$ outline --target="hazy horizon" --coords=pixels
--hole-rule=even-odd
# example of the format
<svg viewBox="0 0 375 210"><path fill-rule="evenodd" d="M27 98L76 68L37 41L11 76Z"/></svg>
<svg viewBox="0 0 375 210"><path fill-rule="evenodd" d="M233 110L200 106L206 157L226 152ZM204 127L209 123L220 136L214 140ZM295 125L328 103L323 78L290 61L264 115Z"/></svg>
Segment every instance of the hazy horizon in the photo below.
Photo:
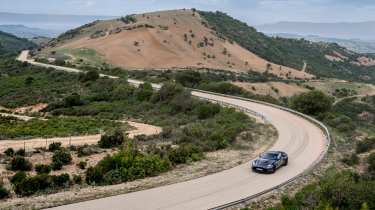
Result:
<svg viewBox="0 0 375 210"><path fill-rule="evenodd" d="M342 22L352 22L375 21L375 1L369 0L359 0L355 1L347 0L208 0L204 1L194 0L136 0L109 0L105 1L93 0L67 0L63 1L53 0L36 0L32 1L24 0L2 0L0 3L1 12L29 14L79 15L100 16L119 16L128 14L149 12L157 10L163 10L189 8L196 8L202 10L214 11L219 10L225 12L234 17L242 20L252 25L257 25L282 21L300 21L329 23Z"/></svg>

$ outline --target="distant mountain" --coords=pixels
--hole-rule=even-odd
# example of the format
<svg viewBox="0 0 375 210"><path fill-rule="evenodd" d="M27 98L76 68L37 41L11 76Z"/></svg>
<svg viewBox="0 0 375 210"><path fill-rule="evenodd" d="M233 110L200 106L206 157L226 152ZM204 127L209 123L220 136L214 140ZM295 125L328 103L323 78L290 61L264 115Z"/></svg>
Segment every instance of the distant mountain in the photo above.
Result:
<svg viewBox="0 0 375 210"><path fill-rule="evenodd" d="M3 32L0 31L0 54L5 53L12 53L25 49L36 47L36 44L28 40L23 38L19 38L11 34L10 34Z"/></svg>
<svg viewBox="0 0 375 210"><path fill-rule="evenodd" d="M367 21L369 22L346 23L322 23L300 22L281 22L256 26L259 31L266 33L283 33L304 35L315 35L323 37L333 37L341 39L352 39L371 40L375 40L375 21Z"/></svg>
<svg viewBox="0 0 375 210"><path fill-rule="evenodd" d="M49 31L51 30L58 34L87 23L97 20L103 20L115 18L110 16L94 16L72 15L61 15L39 14L28 14L8 13L0 12L0 25L22 25L33 28L45 29Z"/></svg>
<svg viewBox="0 0 375 210"><path fill-rule="evenodd" d="M22 38L26 38L30 39L36 37L56 37L59 33L58 31L54 30L48 30L44 29L27 27L23 25L0 25L0 31L1 31L12 34L18 37Z"/></svg>
<svg viewBox="0 0 375 210"><path fill-rule="evenodd" d="M276 37L288 38L299 39L304 39L309 40L315 42L323 42L336 43L350 50L360 53L375 53L375 41L367 41L356 39L345 39L331 38L323 37L312 35L305 36L301 35L284 33L276 33L272 34L268 34L268 35Z"/></svg>

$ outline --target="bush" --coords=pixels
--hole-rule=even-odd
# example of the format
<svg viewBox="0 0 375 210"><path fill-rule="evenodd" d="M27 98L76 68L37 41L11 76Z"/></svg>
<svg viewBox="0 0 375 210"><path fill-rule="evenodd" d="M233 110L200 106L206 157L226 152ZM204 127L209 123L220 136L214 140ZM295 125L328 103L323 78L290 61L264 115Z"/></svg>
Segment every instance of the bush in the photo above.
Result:
<svg viewBox="0 0 375 210"><path fill-rule="evenodd" d="M55 150L60 150L61 148L61 144L62 146L61 142L54 142L50 144L49 145L48 150L52 152L57 151Z"/></svg>
<svg viewBox="0 0 375 210"><path fill-rule="evenodd" d="M79 80L82 82L95 81L99 79L100 77L99 73L95 70L91 70L83 74L81 74Z"/></svg>
<svg viewBox="0 0 375 210"><path fill-rule="evenodd" d="M83 145L84 146L79 146L77 149L77 153L78 157L88 156L93 154L97 153L97 148L96 150L95 146Z"/></svg>
<svg viewBox="0 0 375 210"><path fill-rule="evenodd" d="M16 171L30 171L32 169L32 165L28 160L21 156L15 156L11 161L10 166L11 170Z"/></svg>
<svg viewBox="0 0 375 210"><path fill-rule="evenodd" d="M79 175L73 175L73 182L76 184L82 184L82 177Z"/></svg>
<svg viewBox="0 0 375 210"><path fill-rule="evenodd" d="M220 106L216 104L208 103L200 105L196 108L198 113L198 118L201 119L205 119L213 117L215 115L220 112Z"/></svg>
<svg viewBox="0 0 375 210"><path fill-rule="evenodd" d="M110 148L119 146L123 143L125 139L123 131L120 129L115 129L115 130L107 134L101 136L101 138L99 142L98 143L99 147L104 148Z"/></svg>
<svg viewBox="0 0 375 210"><path fill-rule="evenodd" d="M153 89L151 84L149 83L142 83L144 84L140 84L138 88L135 90L135 94L136 98L140 101L148 101L151 97L153 94Z"/></svg>
<svg viewBox="0 0 375 210"><path fill-rule="evenodd" d="M371 138L367 138L362 141L357 142L356 149L356 153L364 153L370 151L375 148L375 138L373 137Z"/></svg>
<svg viewBox="0 0 375 210"><path fill-rule="evenodd" d="M100 167L89 167L86 171L86 182L89 184L96 185L94 184L99 184L103 182L104 178L102 171Z"/></svg>
<svg viewBox="0 0 375 210"><path fill-rule="evenodd" d="M65 173L62 174L57 176L51 176L52 178L52 182L54 186L59 187L63 187L69 184L70 180L70 178L69 174Z"/></svg>
<svg viewBox="0 0 375 210"><path fill-rule="evenodd" d="M127 149L111 156L104 157L95 167L89 167L86 172L86 182L89 184L114 184L127 181L143 178L149 176L153 176L165 171L169 170L171 166L169 160L163 159L158 155L154 154L143 154L133 150L130 144Z"/></svg>
<svg viewBox="0 0 375 210"><path fill-rule="evenodd" d="M37 174L39 175L27 177L22 180L18 182L14 183L14 189L16 194L24 196L28 196L37 193L35 192L43 191L49 189L54 189L68 186L70 183L70 178L68 174L62 174L57 176L53 175L53 176L45 174Z"/></svg>
<svg viewBox="0 0 375 210"><path fill-rule="evenodd" d="M64 165L67 165L71 163L72 159L70 152L66 150L56 150L53 155L52 160L52 162L60 162Z"/></svg>
<svg viewBox="0 0 375 210"><path fill-rule="evenodd" d="M342 160L342 162L349 166L357 165L359 162L359 158L356 154L352 154L348 157L344 157Z"/></svg>
<svg viewBox="0 0 375 210"><path fill-rule="evenodd" d="M51 166L49 165L39 164L35 166L35 171L39 174L49 174L51 171Z"/></svg>
<svg viewBox="0 0 375 210"><path fill-rule="evenodd" d="M20 171L16 173L10 180L10 181L12 184L16 184L21 182L25 179L26 179L27 176L25 172L24 171Z"/></svg>
<svg viewBox="0 0 375 210"><path fill-rule="evenodd" d="M64 164L60 161L56 161L55 163L55 161L51 163L51 166L52 170L57 171L62 169L63 165Z"/></svg>
<svg viewBox="0 0 375 210"><path fill-rule="evenodd" d="M290 104L291 108L301 112L305 114L316 116L320 116L324 114L329 111L332 107L333 100L322 92L320 91L311 91L309 92L300 94L291 98Z"/></svg>
<svg viewBox="0 0 375 210"><path fill-rule="evenodd" d="M369 166L368 167L368 171L374 174L375 174L375 154L374 152L370 154L368 158L368 162L367 160Z"/></svg>
<svg viewBox="0 0 375 210"><path fill-rule="evenodd" d="M25 150L24 149L20 149L16 151L14 155L19 156L23 156L23 158L26 154Z"/></svg>
<svg viewBox="0 0 375 210"><path fill-rule="evenodd" d="M9 196L9 192L1 183L0 185L0 199L8 198Z"/></svg>
<svg viewBox="0 0 375 210"><path fill-rule="evenodd" d="M82 105L82 103L80 95L76 93L73 93L73 94L69 96L64 99L64 106L67 107L78 106Z"/></svg>
<svg viewBox="0 0 375 210"><path fill-rule="evenodd" d="M178 149L173 149L168 153L168 157L172 164L183 164L188 162L197 161L203 159L203 154L201 150L197 147L189 145L184 145L177 148Z"/></svg>
<svg viewBox="0 0 375 210"><path fill-rule="evenodd" d="M85 169L87 165L87 162L83 161L81 161L76 165L81 169Z"/></svg>
<svg viewBox="0 0 375 210"><path fill-rule="evenodd" d="M13 149L14 148L9 148L5 150L4 153L5 155L9 157L13 157L15 152Z"/></svg>

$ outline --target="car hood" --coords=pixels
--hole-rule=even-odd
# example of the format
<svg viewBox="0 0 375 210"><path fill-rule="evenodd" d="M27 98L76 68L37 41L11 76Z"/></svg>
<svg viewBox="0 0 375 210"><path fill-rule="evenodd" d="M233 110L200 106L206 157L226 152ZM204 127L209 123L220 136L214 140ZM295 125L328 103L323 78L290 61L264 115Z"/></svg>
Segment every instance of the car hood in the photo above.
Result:
<svg viewBox="0 0 375 210"><path fill-rule="evenodd" d="M254 164L258 166L266 166L270 164L272 164L276 162L276 160L267 159L259 158L255 160L254 159Z"/></svg>

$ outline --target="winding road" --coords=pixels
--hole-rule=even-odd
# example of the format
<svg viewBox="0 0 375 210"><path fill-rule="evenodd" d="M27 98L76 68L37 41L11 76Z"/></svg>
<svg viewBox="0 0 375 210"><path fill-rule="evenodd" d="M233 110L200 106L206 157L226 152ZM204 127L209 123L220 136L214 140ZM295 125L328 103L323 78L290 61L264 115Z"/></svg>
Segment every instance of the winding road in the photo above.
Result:
<svg viewBox="0 0 375 210"><path fill-rule="evenodd" d="M268 104L261 103L233 97L199 91L192 91L192 95L205 99L236 106L238 108L252 110L263 115L278 131L279 137L270 150L281 150L289 153L289 165L280 169L274 174L267 175L253 173L250 169L250 163L243 164L228 170L200 178L180 183L155 188L116 196L62 206L53 209L85 209L96 210L108 209L151 210L208 209L213 208L266 191L275 187L283 184L305 172L313 166L320 160L327 150L329 143L325 134L321 128L311 121L299 115ZM19 60L31 63L31 64L46 67L52 67L58 70L74 72L79 72L80 70L43 64L27 59L27 52L25 51L20 55ZM134 81L130 80L129 82L139 83L139 81Z"/></svg>

